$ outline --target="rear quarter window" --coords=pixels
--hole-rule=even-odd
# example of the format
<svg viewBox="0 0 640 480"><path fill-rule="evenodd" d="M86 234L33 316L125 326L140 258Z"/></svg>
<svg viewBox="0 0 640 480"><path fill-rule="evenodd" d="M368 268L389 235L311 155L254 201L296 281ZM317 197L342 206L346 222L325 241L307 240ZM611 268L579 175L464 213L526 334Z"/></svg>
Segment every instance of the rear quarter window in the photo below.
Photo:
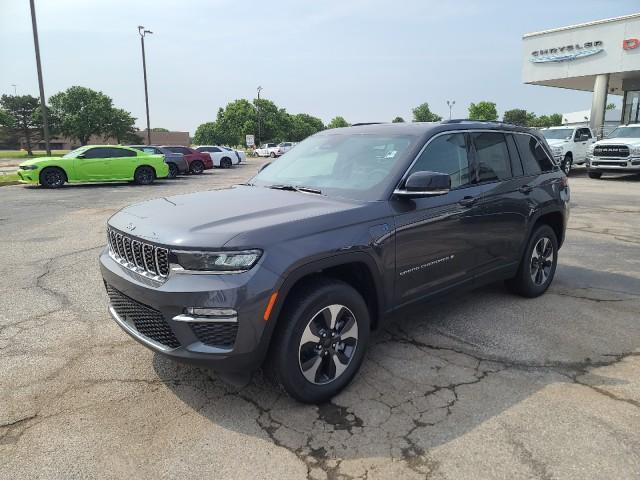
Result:
<svg viewBox="0 0 640 480"><path fill-rule="evenodd" d="M526 174L533 175L553 170L554 164L547 154L541 143L534 137L528 134L515 134L514 136L520 157L522 161L523 167Z"/></svg>

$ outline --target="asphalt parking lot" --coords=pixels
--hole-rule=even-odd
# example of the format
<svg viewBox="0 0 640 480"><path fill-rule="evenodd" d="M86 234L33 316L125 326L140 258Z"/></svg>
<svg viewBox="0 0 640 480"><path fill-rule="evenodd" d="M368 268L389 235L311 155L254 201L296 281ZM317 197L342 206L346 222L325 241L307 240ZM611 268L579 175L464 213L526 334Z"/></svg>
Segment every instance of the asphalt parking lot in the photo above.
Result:
<svg viewBox="0 0 640 480"><path fill-rule="evenodd" d="M230 387L209 371L171 362L134 342L109 318L96 257L105 243L105 220L120 207L144 199L227 186L247 180L262 162L251 159L247 165L142 187L123 184L69 186L54 191L22 186L0 187L0 478L176 478L194 474L201 478L330 478L447 478L576 478L638 478L640 474L640 206L638 199L640 176L590 181L580 170L571 175L572 216L553 285L543 297L527 300L509 294L500 284L400 314L375 335L369 353L357 380L330 404L311 406L297 404L266 383L259 374L245 388Z"/></svg>

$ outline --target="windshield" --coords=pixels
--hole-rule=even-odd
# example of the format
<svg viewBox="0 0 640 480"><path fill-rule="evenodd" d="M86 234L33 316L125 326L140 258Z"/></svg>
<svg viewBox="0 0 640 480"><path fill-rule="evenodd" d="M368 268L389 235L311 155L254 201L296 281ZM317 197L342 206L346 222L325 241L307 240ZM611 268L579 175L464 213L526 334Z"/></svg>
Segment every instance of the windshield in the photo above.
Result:
<svg viewBox="0 0 640 480"><path fill-rule="evenodd" d="M573 129L552 129L548 130L542 130L543 136L547 139L566 139L571 138L573 133Z"/></svg>
<svg viewBox="0 0 640 480"><path fill-rule="evenodd" d="M609 134L606 138L640 138L640 127L618 127Z"/></svg>
<svg viewBox="0 0 640 480"><path fill-rule="evenodd" d="M64 157L61 158L75 158L82 153L88 148L86 147L80 147L62 156Z"/></svg>
<svg viewBox="0 0 640 480"><path fill-rule="evenodd" d="M408 135L355 134L351 135L326 134L311 137L301 143L260 172L251 182L260 186L289 185L320 190L323 194L362 200L377 200L380 196L381 190L385 188L393 175L394 168L412 144L416 141L417 137Z"/></svg>

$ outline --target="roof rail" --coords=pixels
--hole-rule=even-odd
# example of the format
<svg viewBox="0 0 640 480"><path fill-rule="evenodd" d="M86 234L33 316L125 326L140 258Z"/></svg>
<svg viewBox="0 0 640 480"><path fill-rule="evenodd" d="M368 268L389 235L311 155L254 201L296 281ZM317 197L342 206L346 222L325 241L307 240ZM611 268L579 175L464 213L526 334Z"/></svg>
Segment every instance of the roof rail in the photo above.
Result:
<svg viewBox="0 0 640 480"><path fill-rule="evenodd" d="M385 122L361 122L359 123L355 123L350 126L361 126L372 125L381 124Z"/></svg>
<svg viewBox="0 0 640 480"><path fill-rule="evenodd" d="M479 120L463 118L464 119L454 119L444 120L440 122L443 123L461 123L465 122L474 123L490 123L501 124L514 125L513 123L496 120Z"/></svg>

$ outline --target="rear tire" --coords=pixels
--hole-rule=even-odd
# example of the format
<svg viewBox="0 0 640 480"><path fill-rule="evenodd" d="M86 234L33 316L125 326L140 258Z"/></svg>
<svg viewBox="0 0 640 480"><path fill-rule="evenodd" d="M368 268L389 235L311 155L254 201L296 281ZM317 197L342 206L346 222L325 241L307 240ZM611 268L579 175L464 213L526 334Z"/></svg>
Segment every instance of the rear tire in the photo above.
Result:
<svg viewBox="0 0 640 480"><path fill-rule="evenodd" d="M39 182L43 188L49 188L53 189L62 187L67 180L66 174L61 168L55 167L45 167L41 172L39 178Z"/></svg>
<svg viewBox="0 0 640 480"><path fill-rule="evenodd" d="M524 297L533 298L542 295L549 287L554 277L557 264L558 242L554 231L548 224L538 226L531 236L518 270L516 276L505 282L509 290Z"/></svg>
<svg viewBox="0 0 640 480"><path fill-rule="evenodd" d="M227 169L232 167L232 160L226 157L222 159L221 160L220 164L222 168Z"/></svg>
<svg viewBox="0 0 640 480"><path fill-rule="evenodd" d="M155 180L155 171L152 167L146 166L141 166L136 169L134 176L134 182L139 185L148 185L152 184Z"/></svg>
<svg viewBox="0 0 640 480"><path fill-rule="evenodd" d="M179 172L179 170L176 164L174 163L168 163L169 171L167 177L171 179L176 178Z"/></svg>
<svg viewBox="0 0 640 480"><path fill-rule="evenodd" d="M276 156L277 155L273 152L272 151L269 155L271 158L275 158Z"/></svg>
<svg viewBox="0 0 640 480"><path fill-rule="evenodd" d="M296 288L289 296L280 316L265 368L269 377L277 381L290 396L302 402L315 404L328 401L350 383L362 364L370 335L370 320L368 308L362 297L352 286L339 280L317 277Z"/></svg>
<svg viewBox="0 0 640 480"><path fill-rule="evenodd" d="M199 160L196 160L190 164L190 173L197 175L198 175L202 174L204 170L204 166L203 162Z"/></svg>
<svg viewBox="0 0 640 480"><path fill-rule="evenodd" d="M602 176L602 172L588 172L588 174L589 178L594 179L600 179Z"/></svg>

